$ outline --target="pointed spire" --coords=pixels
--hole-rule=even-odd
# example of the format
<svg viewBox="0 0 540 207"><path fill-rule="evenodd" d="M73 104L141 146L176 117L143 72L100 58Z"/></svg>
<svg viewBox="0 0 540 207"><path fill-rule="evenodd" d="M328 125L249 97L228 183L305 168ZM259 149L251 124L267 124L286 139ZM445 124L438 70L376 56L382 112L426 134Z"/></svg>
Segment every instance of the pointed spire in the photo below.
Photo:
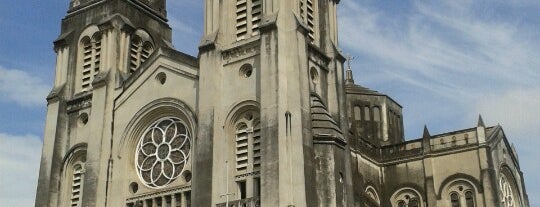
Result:
<svg viewBox="0 0 540 207"><path fill-rule="evenodd" d="M484 127L485 129L485 125L482 117L480 113L478 120L477 127Z"/></svg>
<svg viewBox="0 0 540 207"><path fill-rule="evenodd" d="M425 125L424 128L422 140L422 145L424 153L427 154L431 152L431 144L430 142L431 136L428 130L427 125Z"/></svg>
<svg viewBox="0 0 540 207"><path fill-rule="evenodd" d="M423 135L423 139L430 139L431 137L431 136L427 127L427 125L425 125L424 128Z"/></svg>
<svg viewBox="0 0 540 207"><path fill-rule="evenodd" d="M348 67L346 73L346 79L345 83L348 84L354 84L354 80L352 71L351 66L351 61L355 58L351 56L347 56L347 61Z"/></svg>

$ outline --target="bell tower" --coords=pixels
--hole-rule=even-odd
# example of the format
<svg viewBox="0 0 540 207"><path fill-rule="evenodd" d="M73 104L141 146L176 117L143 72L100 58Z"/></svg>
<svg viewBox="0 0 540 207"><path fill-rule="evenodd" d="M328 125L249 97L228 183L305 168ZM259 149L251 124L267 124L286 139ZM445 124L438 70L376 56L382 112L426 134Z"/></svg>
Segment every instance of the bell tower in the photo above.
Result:
<svg viewBox="0 0 540 207"><path fill-rule="evenodd" d="M343 70L344 57L339 51L337 44L336 0L235 0L229 1L205 0L205 16L204 35L200 44L199 117L199 131L195 144L193 187L193 202L195 206L209 206L230 204L259 203L263 206L350 206L352 194L347 134L348 130L344 87Z"/></svg>
<svg viewBox="0 0 540 207"><path fill-rule="evenodd" d="M165 4L165 0L70 0L68 11L62 22L60 35L54 43L54 48L57 54L57 61L54 88L47 98L48 107L40 172L35 206L104 206L111 192L107 190L110 180L112 131L114 100L122 91L124 83L140 72L139 67L149 58L157 48L171 48L171 29L167 23Z"/></svg>

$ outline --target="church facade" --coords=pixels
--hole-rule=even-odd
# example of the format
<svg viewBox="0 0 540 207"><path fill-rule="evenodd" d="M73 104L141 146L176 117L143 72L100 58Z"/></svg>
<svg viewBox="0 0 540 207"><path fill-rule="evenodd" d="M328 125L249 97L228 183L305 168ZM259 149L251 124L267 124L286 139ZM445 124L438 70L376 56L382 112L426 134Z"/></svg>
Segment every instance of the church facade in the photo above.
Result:
<svg viewBox="0 0 540 207"><path fill-rule="evenodd" d="M204 28L197 58L173 49L171 29L167 22L166 0L72 0L62 24L60 37L54 42L57 59L54 87L47 98L48 106L40 171L35 206L63 206L78 207L109 206L142 207L217 207L294 206L429 207L440 206L463 207L529 207L528 200L516 152L507 139L501 126L486 126L480 117L475 127L432 136L425 127L423 138L405 141L401 106L389 96L355 84L350 67L344 68L345 59L338 46L337 17L338 0L204 0Z"/></svg>

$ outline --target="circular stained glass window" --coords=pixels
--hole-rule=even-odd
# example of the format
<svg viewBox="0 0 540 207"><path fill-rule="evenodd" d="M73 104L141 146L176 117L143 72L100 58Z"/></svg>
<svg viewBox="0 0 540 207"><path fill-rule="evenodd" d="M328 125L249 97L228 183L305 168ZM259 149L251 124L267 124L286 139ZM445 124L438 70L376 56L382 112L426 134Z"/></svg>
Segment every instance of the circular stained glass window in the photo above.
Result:
<svg viewBox="0 0 540 207"><path fill-rule="evenodd" d="M135 161L138 176L147 187L154 188L161 188L173 182L182 172L190 155L191 144L190 135L185 125L179 118L167 117L158 120L148 127L138 142Z"/></svg>

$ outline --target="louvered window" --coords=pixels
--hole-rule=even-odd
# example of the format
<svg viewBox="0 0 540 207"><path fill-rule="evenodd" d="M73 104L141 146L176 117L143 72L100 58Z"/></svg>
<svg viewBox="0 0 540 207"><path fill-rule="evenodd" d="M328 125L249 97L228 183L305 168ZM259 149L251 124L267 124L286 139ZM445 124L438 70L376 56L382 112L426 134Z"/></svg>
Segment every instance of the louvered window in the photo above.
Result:
<svg viewBox="0 0 540 207"><path fill-rule="evenodd" d="M236 39L239 40L247 39L251 36L255 36L259 34L259 25L261 21L262 15L262 0L236 0Z"/></svg>
<svg viewBox="0 0 540 207"><path fill-rule="evenodd" d="M133 35L135 36L131 39L130 50L130 72L133 72L139 68L141 64L145 62L153 52L154 48L151 42L143 40L140 36L137 35Z"/></svg>
<svg viewBox="0 0 540 207"><path fill-rule="evenodd" d="M314 0L300 0L300 15L308 27L309 31L309 35L310 41L314 41L315 39L315 27L316 23L315 14L315 7Z"/></svg>
<svg viewBox="0 0 540 207"><path fill-rule="evenodd" d="M252 115L246 115L246 118L239 122L236 129L235 146L236 168L237 172L242 173L255 172L260 170L261 160L261 142L259 122L258 119L254 119Z"/></svg>
<svg viewBox="0 0 540 207"><path fill-rule="evenodd" d="M238 128L236 134L236 167L237 171L243 171L247 170L248 162L248 144L249 146L248 139L248 126L242 123Z"/></svg>
<svg viewBox="0 0 540 207"><path fill-rule="evenodd" d="M82 91L87 91L91 89L91 84L95 76L99 73L100 69L101 47L101 39L100 35L94 35L94 38L85 37L82 41L82 58L83 56L82 65L82 80L81 85Z"/></svg>
<svg viewBox="0 0 540 207"><path fill-rule="evenodd" d="M70 206L73 207L81 207L82 189L83 177L84 173L83 168L81 164L78 164L73 167L73 179L71 189L71 197Z"/></svg>

